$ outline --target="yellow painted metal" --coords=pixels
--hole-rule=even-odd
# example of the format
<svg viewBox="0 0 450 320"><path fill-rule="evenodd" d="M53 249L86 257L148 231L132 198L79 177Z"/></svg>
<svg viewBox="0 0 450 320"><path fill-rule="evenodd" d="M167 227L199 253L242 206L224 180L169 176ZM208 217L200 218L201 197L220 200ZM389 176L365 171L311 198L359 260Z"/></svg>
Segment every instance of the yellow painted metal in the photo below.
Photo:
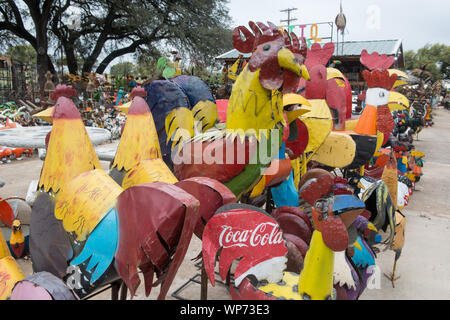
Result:
<svg viewBox="0 0 450 320"><path fill-rule="evenodd" d="M407 172L409 173L406 173L406 176L410 181L415 182L416 178L415 179L415 174L411 172Z"/></svg>
<svg viewBox="0 0 450 320"><path fill-rule="evenodd" d="M312 107L310 112L303 115L300 118L305 124L307 127L309 135L309 139L308 144L305 150L306 153L317 150L323 143L331 132L333 125L332 116L329 108L325 100L321 99L313 99L308 101L310 102Z"/></svg>
<svg viewBox="0 0 450 320"><path fill-rule="evenodd" d="M355 241L353 244L353 246L357 248L358 250L362 251L362 248L358 241Z"/></svg>
<svg viewBox="0 0 450 320"><path fill-rule="evenodd" d="M281 48L278 52L278 63L281 68L287 69L292 71L298 75L298 76L302 76L307 78L306 80L310 79L309 78L309 74L307 68L300 65L294 55L289 49L285 48Z"/></svg>
<svg viewBox="0 0 450 320"><path fill-rule="evenodd" d="M45 158L39 182L39 188L43 188L47 193L51 188L53 192L58 192L61 187L80 173L95 169L102 167L87 132L81 119L58 119L53 122L46 158Z"/></svg>
<svg viewBox="0 0 450 320"><path fill-rule="evenodd" d="M407 82L402 80L398 80L394 83L393 88L395 88L401 86L406 85L409 83Z"/></svg>
<svg viewBox="0 0 450 320"><path fill-rule="evenodd" d="M132 102L133 101L128 101L130 102L127 102L121 105L115 107L118 109L118 110L126 114L128 114L130 106L131 106Z"/></svg>
<svg viewBox="0 0 450 320"><path fill-rule="evenodd" d="M394 91L391 91L389 95L388 104L389 108L391 112L397 110L403 110L407 109L411 106L410 105L409 101L404 95Z"/></svg>
<svg viewBox="0 0 450 320"><path fill-rule="evenodd" d="M229 69L228 72L228 78L234 81L237 79L238 75L237 76L237 71L241 58L238 58L234 63Z"/></svg>
<svg viewBox="0 0 450 320"><path fill-rule="evenodd" d="M213 127L216 123L218 119L217 105L211 101L199 101L192 110L192 113L196 122L200 122L201 124L200 128L202 133L203 132Z"/></svg>
<svg viewBox="0 0 450 320"><path fill-rule="evenodd" d="M305 79L306 80L310 80L310 76L307 68L305 65L301 65L300 69L301 71L301 77Z"/></svg>
<svg viewBox="0 0 450 320"><path fill-rule="evenodd" d="M342 73L342 72L335 68L327 68L327 80L329 80L333 78L336 78L345 79Z"/></svg>
<svg viewBox="0 0 450 320"><path fill-rule="evenodd" d="M331 297L333 290L334 253L333 251L326 246L323 240L321 232L316 229L313 233L310 244L309 249L306 254L304 262L304 266L300 276L298 288L299 293L302 297L305 293L313 300L324 300Z"/></svg>
<svg viewBox="0 0 450 320"><path fill-rule="evenodd" d="M114 160L112 167L117 167L118 170L129 170L143 160L162 157L157 133L153 118L150 112L143 114L136 114L128 115L127 119Z"/></svg>
<svg viewBox="0 0 450 320"><path fill-rule="evenodd" d="M373 231L378 232L378 230L373 223L369 222L367 226L368 229Z"/></svg>
<svg viewBox="0 0 450 320"><path fill-rule="evenodd" d="M261 195L264 190L266 186L266 177L264 174L259 181L252 190L251 195L250 193L250 198L252 198Z"/></svg>
<svg viewBox="0 0 450 320"><path fill-rule="evenodd" d="M291 123L301 116L301 115L306 114L306 113L311 111L311 108L307 106L304 106L304 107L290 111L286 111L287 119L289 124Z"/></svg>
<svg viewBox="0 0 450 320"><path fill-rule="evenodd" d="M393 74L397 74L397 76L402 78L409 79L409 76L404 72L400 70L396 69L388 69L389 75L392 76Z"/></svg>
<svg viewBox="0 0 450 320"><path fill-rule="evenodd" d="M294 104L309 106L311 107L311 105L307 99L302 96L298 94L293 93L283 94L283 106L292 105L296 105ZM306 108L304 113L309 112L310 110L310 108Z"/></svg>
<svg viewBox="0 0 450 320"><path fill-rule="evenodd" d="M379 151L382 146L382 144L384 140L384 134L380 131L377 130L377 143L374 155Z"/></svg>
<svg viewBox="0 0 450 320"><path fill-rule="evenodd" d="M263 133L267 138L268 130L275 128L278 124L286 125L283 110L283 96L280 91L274 90L269 94L268 90L263 88L259 80L260 69L254 72L249 71L248 64L241 73L233 86L232 93L229 102L227 113L226 129L235 132L247 133L251 132L255 133L258 140Z"/></svg>
<svg viewBox="0 0 450 320"><path fill-rule="evenodd" d="M14 228L16 228L20 227L21 224L19 220L15 219L13 222L13 230L11 234L10 240L10 244L12 245L25 243L24 242L24 236L22 230L22 229L15 230Z"/></svg>
<svg viewBox="0 0 450 320"><path fill-rule="evenodd" d="M306 174L307 170L307 160L306 153L303 153L301 161L301 176L300 178L304 176Z"/></svg>
<svg viewBox="0 0 450 320"><path fill-rule="evenodd" d="M416 157L425 157L425 154L419 151L415 151L417 150L413 151L410 152L411 156Z"/></svg>
<svg viewBox="0 0 450 320"><path fill-rule="evenodd" d="M167 143L172 139L172 150L178 143L179 147L183 141L189 139L194 136L194 117L192 111L184 107L180 107L171 111L167 116L165 120L165 128L167 135Z"/></svg>
<svg viewBox="0 0 450 320"><path fill-rule="evenodd" d="M55 207L55 217L63 222L64 229L68 232L75 232L78 241L84 241L90 233L94 230L98 223L102 220L109 210L115 206L117 198L123 189L110 177L102 170L92 170L81 174L64 186L57 195Z"/></svg>
<svg viewBox="0 0 450 320"><path fill-rule="evenodd" d="M298 292L295 288L298 284L299 280L299 275L295 273L291 272L284 272L283 275L282 284L278 283L271 283L264 286L259 287L258 289L264 292L272 295L276 297L285 299L290 300L302 300L302 299Z"/></svg>
<svg viewBox="0 0 450 320"><path fill-rule="evenodd" d="M0 260L0 300L5 300L9 297L16 282L23 280L26 277L15 260L12 256L6 256Z"/></svg>
<svg viewBox="0 0 450 320"><path fill-rule="evenodd" d="M7 256L11 256L11 253L8 247L5 239L1 230L0 228L0 259L1 259Z"/></svg>
<svg viewBox="0 0 450 320"><path fill-rule="evenodd" d="M323 144L317 150L312 158L312 160L316 161L322 164L330 167L341 168L345 167L351 164L355 158L356 152L356 145L354 141L350 135L344 133L332 131L325 140Z"/></svg>
<svg viewBox="0 0 450 320"><path fill-rule="evenodd" d="M144 183L159 182L165 182L171 184L178 182L178 180L170 170L161 158L157 158L155 159L150 159L141 161L138 165L130 170L123 179L122 186L123 189L126 189L136 185Z"/></svg>
<svg viewBox="0 0 450 320"><path fill-rule="evenodd" d="M293 172L293 176L294 184L297 190L300 181L301 173L300 158L295 158L297 159L291 160L291 164Z"/></svg>
<svg viewBox="0 0 450 320"><path fill-rule="evenodd" d="M346 120L345 125L345 130L348 131L354 131L359 120L360 119L354 119L350 120Z"/></svg>
<svg viewBox="0 0 450 320"><path fill-rule="evenodd" d="M52 115L53 113L54 107L51 107L33 115L32 117L38 118L43 120L49 123L52 123L53 121Z"/></svg>

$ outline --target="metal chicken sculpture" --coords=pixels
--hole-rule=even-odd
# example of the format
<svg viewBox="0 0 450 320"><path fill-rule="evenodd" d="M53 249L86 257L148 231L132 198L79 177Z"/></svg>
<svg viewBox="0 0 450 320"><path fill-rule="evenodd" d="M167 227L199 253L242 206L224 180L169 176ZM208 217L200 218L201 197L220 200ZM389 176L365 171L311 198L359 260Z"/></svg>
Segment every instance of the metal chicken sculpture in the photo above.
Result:
<svg viewBox="0 0 450 320"><path fill-rule="evenodd" d="M140 282L137 272L138 267L144 273L145 291L148 296L152 287L161 282L160 300L164 298L183 259L194 231L200 236L205 222L218 207L235 200L234 195L225 186L214 180L206 178L195 178L178 182L164 163L151 152L160 148L154 134L144 140L152 126L148 106L143 98L145 91L138 87L132 93L134 99L129 109L129 116L125 128L130 127L115 158L131 156L135 163L131 164L127 173L122 173L125 189L119 185L101 169L92 170L80 160L76 169L83 172L60 184L56 196L45 193L39 195L34 205L30 229L32 238L31 253L34 272L46 271L63 280L81 299L107 284L123 279L133 297ZM73 103L66 97L60 97L52 114L71 114L74 119L78 112ZM131 128L139 116L143 119L143 134ZM57 136L51 134L47 159L53 159L52 138ZM59 162L61 177L66 177L64 162ZM91 143L87 140L84 150L93 150ZM160 280L153 282L154 272ZM148 168L146 161L154 164ZM93 159L98 161L94 152ZM59 121L55 117L54 124ZM136 141L127 136L135 137Z"/></svg>
<svg viewBox="0 0 450 320"><path fill-rule="evenodd" d="M350 245L346 229L364 209L364 204L352 195L333 195L333 175L325 173L317 178L312 178L302 191L302 196L315 205L312 209L314 228L312 235L309 229L310 220L302 214L286 208L276 214L276 218L272 218L261 209L245 205L226 206L218 210L213 218L207 223L203 236L203 253L206 269L212 284L214 284L214 264L217 251L221 249L219 257L219 273L222 278L226 276L233 261L240 258L235 273L235 288L231 288L232 296L237 299L272 299L276 297L287 299L333 299L333 281L334 251L343 251ZM288 262L288 244L290 242L290 238L297 248L303 247L306 251L304 262L300 275L284 271ZM295 239L302 237L309 243L309 248ZM299 237L287 236L290 232L298 234ZM249 279L243 280L246 275L253 275ZM250 280L253 276L257 280Z"/></svg>
<svg viewBox="0 0 450 320"><path fill-rule="evenodd" d="M267 26L261 23L249 23L253 33L243 26L234 29L233 42L234 46L241 52L254 52L250 60L235 82L228 106L225 130L215 129L196 135L190 140L186 140L182 147L178 150L177 157L184 160L174 165L174 173L180 180L195 176L206 176L217 180L223 183L239 198L245 193L251 191L261 178L261 171L267 168L278 152L283 136L283 129L287 126L283 104L283 94L285 86L297 83L300 76L308 77L306 68L302 66L290 48L299 45L291 40L287 32L282 33L280 29L271 23ZM208 162L196 159L200 154L205 155L205 150L219 161ZM184 128L165 127L169 136ZM299 115L306 111L286 111L287 119L295 120L295 116L289 117L288 114L295 113ZM262 155L261 149L267 150L267 154ZM304 104L309 104L305 99L301 99ZM276 136L277 141L272 141L272 136ZM279 147L274 150L271 145ZM196 155L192 150L198 150Z"/></svg>

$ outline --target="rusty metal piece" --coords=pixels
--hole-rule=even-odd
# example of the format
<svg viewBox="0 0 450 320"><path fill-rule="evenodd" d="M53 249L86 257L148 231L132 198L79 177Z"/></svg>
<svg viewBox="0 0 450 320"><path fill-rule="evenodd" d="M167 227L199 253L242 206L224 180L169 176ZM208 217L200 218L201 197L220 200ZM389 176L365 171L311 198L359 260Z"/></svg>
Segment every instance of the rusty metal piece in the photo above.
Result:
<svg viewBox="0 0 450 320"><path fill-rule="evenodd" d="M307 171L306 174L304 174L300 180L299 185L299 191L305 183L309 180L315 178L317 178L323 175L327 175L332 179L336 178L335 177L332 173L323 169L318 168L314 168Z"/></svg>
<svg viewBox="0 0 450 320"><path fill-rule="evenodd" d="M295 235L301 238L305 243L309 243L311 239L312 233L307 224L299 217L295 215L286 212L279 215L276 219L277 222L280 226L283 232Z"/></svg>
<svg viewBox="0 0 450 320"><path fill-rule="evenodd" d="M160 182L154 183L147 183L131 187L126 190L119 196L117 205L119 220L119 243L115 258L116 269L133 296L140 283L136 268L141 268L144 278L146 295L149 296L153 283L153 277L155 270L162 285L158 299L164 299L176 273L185 255L197 221L200 202L180 188L176 186Z"/></svg>
<svg viewBox="0 0 450 320"><path fill-rule="evenodd" d="M323 218L323 212L318 212L315 207L312 207L312 213L314 224L315 229L321 232L324 242L328 248L334 251L342 251L346 249L349 244L349 240L347 230L343 222L340 218L335 216L330 205L328 209L328 214L327 218Z"/></svg>
<svg viewBox="0 0 450 320"><path fill-rule="evenodd" d="M327 174L323 174L316 179L311 182L302 189L301 193L301 197L311 205L313 206L320 197L325 197L333 191L334 179Z"/></svg>
<svg viewBox="0 0 450 320"><path fill-rule="evenodd" d="M312 232L313 229L309 218L301 209L297 207L287 206L282 206L272 211L271 215L272 215L276 220L279 214L286 213L286 212L299 217L305 222L311 232Z"/></svg>

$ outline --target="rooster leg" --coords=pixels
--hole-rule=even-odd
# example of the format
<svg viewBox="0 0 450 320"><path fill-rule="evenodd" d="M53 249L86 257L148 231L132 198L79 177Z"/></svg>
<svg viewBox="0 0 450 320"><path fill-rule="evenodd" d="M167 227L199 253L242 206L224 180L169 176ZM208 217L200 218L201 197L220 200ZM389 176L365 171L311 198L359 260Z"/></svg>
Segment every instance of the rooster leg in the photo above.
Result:
<svg viewBox="0 0 450 320"><path fill-rule="evenodd" d="M397 259L395 259L394 264L393 271L391 275L389 277L387 274L383 274L391 281L393 288L395 288L395 286L394 282L400 278L400 276L396 277L395 278L395 273L396 269Z"/></svg>
<svg viewBox="0 0 450 320"><path fill-rule="evenodd" d="M120 289L120 300L127 300L127 293L128 289L125 283L125 282L122 281Z"/></svg>

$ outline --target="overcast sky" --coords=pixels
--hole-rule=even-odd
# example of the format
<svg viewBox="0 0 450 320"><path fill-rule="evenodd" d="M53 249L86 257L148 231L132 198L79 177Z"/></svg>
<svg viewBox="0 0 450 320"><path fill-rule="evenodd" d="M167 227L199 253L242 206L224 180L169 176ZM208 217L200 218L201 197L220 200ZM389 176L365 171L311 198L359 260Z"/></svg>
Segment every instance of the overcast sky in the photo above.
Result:
<svg viewBox="0 0 450 320"><path fill-rule="evenodd" d="M345 40L371 40L402 39L404 50L416 50L429 43L439 43L450 45L450 0L342 0L343 11L347 21L347 29L345 33ZM291 18L297 18L294 25L322 22L333 22L340 9L338 0L229 0L230 15L233 19L231 26L243 25L248 26L248 20L265 22L270 21L277 25L281 24L280 20L287 19L287 14L279 11L288 8L298 8L291 12ZM319 25L319 36L331 35L330 27L325 25ZM310 26L305 29L305 36L310 37ZM293 30L297 35L301 35L298 27ZM332 36L336 39L336 29Z"/></svg>

